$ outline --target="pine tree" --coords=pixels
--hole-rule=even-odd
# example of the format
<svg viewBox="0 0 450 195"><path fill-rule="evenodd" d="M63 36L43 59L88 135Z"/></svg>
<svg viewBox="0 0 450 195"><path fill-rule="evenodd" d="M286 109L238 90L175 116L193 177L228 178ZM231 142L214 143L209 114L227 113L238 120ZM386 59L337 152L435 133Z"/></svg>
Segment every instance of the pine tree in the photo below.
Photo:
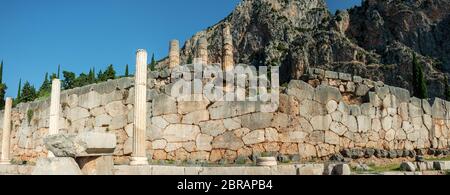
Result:
<svg viewBox="0 0 450 195"><path fill-rule="evenodd" d="M110 64L103 74L103 76L102 81L106 81L110 79L114 79L116 78L115 74L116 76L116 73L112 64Z"/></svg>
<svg viewBox="0 0 450 195"><path fill-rule="evenodd" d="M123 76L128 77L129 77L129 68L128 64L126 64L125 71L125 75Z"/></svg>
<svg viewBox="0 0 450 195"><path fill-rule="evenodd" d="M36 98L36 92L35 87L31 85L28 81L26 81L22 90L20 101L21 102L27 102L34 101Z"/></svg>
<svg viewBox="0 0 450 195"><path fill-rule="evenodd" d="M413 53L413 63L412 61L413 69L413 82L412 80L414 91L414 96L418 97L419 98L424 99L428 98L428 95L426 81L424 77L423 67L418 61L417 57L415 53Z"/></svg>
<svg viewBox="0 0 450 195"><path fill-rule="evenodd" d="M39 87L38 97L45 97L50 95L51 89L51 81L49 80L48 73L46 73L45 76L44 80L40 88Z"/></svg>
<svg viewBox="0 0 450 195"><path fill-rule="evenodd" d="M62 87L65 89L71 89L75 87L75 82L76 78L75 73L67 71L63 71L64 80L62 82Z"/></svg>
<svg viewBox="0 0 450 195"><path fill-rule="evenodd" d="M92 84L96 82L95 74L94 70L95 71L94 69L90 69L88 76L88 84Z"/></svg>

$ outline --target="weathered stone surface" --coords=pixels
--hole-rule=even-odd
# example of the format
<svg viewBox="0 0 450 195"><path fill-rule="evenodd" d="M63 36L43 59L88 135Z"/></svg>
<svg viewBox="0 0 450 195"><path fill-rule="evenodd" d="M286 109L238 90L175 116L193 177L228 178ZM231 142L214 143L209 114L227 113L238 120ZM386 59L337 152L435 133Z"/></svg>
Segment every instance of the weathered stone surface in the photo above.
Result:
<svg viewBox="0 0 450 195"><path fill-rule="evenodd" d="M256 130L252 131L243 137L242 139L246 145L250 145L264 142L265 140L265 131L263 130Z"/></svg>
<svg viewBox="0 0 450 195"><path fill-rule="evenodd" d="M90 116L90 114L87 109L82 108L78 107L72 109L70 109L68 113L67 118L72 121L75 121L86 118Z"/></svg>
<svg viewBox="0 0 450 195"><path fill-rule="evenodd" d="M300 143L304 141L308 134L306 132L300 131L287 131L289 132L284 132L280 134L279 133L279 138L281 142L286 143Z"/></svg>
<svg viewBox="0 0 450 195"><path fill-rule="evenodd" d="M257 113L252 114L248 115L245 115L241 117L243 127L248 128L252 130L262 129L270 127L270 126L272 122L273 114L271 113L267 113L259 112Z"/></svg>
<svg viewBox="0 0 450 195"><path fill-rule="evenodd" d="M206 109L210 102L209 102L207 98L203 98L202 96L196 98L194 94L192 97L187 97L188 99L185 99L186 101L182 100L179 100L178 103L178 113L181 114L185 114L190 113L196 111L202 110L206 110ZM197 101L188 101L186 100L190 100L190 99L195 100Z"/></svg>
<svg viewBox="0 0 450 195"><path fill-rule="evenodd" d="M177 107L177 105L175 99L165 94L160 94L156 97L155 97L152 103L152 110L153 116L157 116L171 114L175 114L178 112Z"/></svg>
<svg viewBox="0 0 450 195"><path fill-rule="evenodd" d="M416 165L415 167L414 163L410 162L403 162L400 166L400 170L402 171L415 172L416 170Z"/></svg>
<svg viewBox="0 0 450 195"><path fill-rule="evenodd" d="M303 164L301 165L296 165L296 166L298 169L298 174L301 175L323 175L325 169L323 164Z"/></svg>
<svg viewBox="0 0 450 195"><path fill-rule="evenodd" d="M336 101L332 100L330 101L326 104L326 106L327 110L329 114L330 114L336 111L338 107L338 103Z"/></svg>
<svg viewBox="0 0 450 195"><path fill-rule="evenodd" d="M109 129L112 130L120 129L124 128L127 124L128 123L127 118L127 116L125 115L118 115L120 116L113 117L110 124Z"/></svg>
<svg viewBox="0 0 450 195"><path fill-rule="evenodd" d="M113 175L114 164L112 156L101 156L97 157L89 157L77 158L76 161L78 164L81 170L84 175Z"/></svg>
<svg viewBox="0 0 450 195"><path fill-rule="evenodd" d="M366 116L360 115L361 116L357 116L358 126L358 132L366 132L370 130L371 130L371 120L370 118Z"/></svg>
<svg viewBox="0 0 450 195"><path fill-rule="evenodd" d="M360 96L365 96L369 91L370 90L368 86L364 84L359 84L356 89L356 91L355 95Z"/></svg>
<svg viewBox="0 0 450 195"><path fill-rule="evenodd" d="M127 108L121 101L117 101L109 103L105 106L106 113L107 112L110 116L114 117L126 114L128 109Z"/></svg>
<svg viewBox="0 0 450 195"><path fill-rule="evenodd" d="M209 112L206 110L199 110L201 111L197 111L189 113L184 116L183 115L182 123L185 124L198 124L201 122L209 120Z"/></svg>
<svg viewBox="0 0 450 195"><path fill-rule="evenodd" d="M345 132L349 129L342 124L343 123L336 122L332 122L330 126L330 130L337 134L341 136L345 134Z"/></svg>
<svg viewBox="0 0 450 195"><path fill-rule="evenodd" d="M434 119L444 119L445 114L446 110L445 105L445 101L441 99L437 98L436 98L432 107L432 115Z"/></svg>
<svg viewBox="0 0 450 195"><path fill-rule="evenodd" d="M332 119L330 115L325 115L327 116L316 116L311 119L311 123L312 125L314 130L328 130L332 121Z"/></svg>
<svg viewBox="0 0 450 195"><path fill-rule="evenodd" d="M334 100L337 102L341 101L342 100L342 96L339 90L339 89L329 86L321 85L315 89L314 100L318 102L323 104L327 104L330 100Z"/></svg>
<svg viewBox="0 0 450 195"><path fill-rule="evenodd" d="M211 151L212 149L212 145L213 137L209 135L203 134L199 134L196 139L196 144L197 150L204 151Z"/></svg>
<svg viewBox="0 0 450 195"><path fill-rule="evenodd" d="M339 165L335 165L332 172L332 175L351 175L351 170L349 165L347 164L337 164Z"/></svg>
<svg viewBox="0 0 450 195"><path fill-rule="evenodd" d="M266 128L265 131L265 140L268 142L278 142L279 140L279 135L277 130L273 128Z"/></svg>
<svg viewBox="0 0 450 195"><path fill-rule="evenodd" d="M51 135L44 138L45 145L47 149L51 151L56 157L72 157L95 156L109 154L113 153L117 143L115 134L100 133L88 132L78 134L65 134Z"/></svg>
<svg viewBox="0 0 450 195"><path fill-rule="evenodd" d="M336 133L329 131L325 131L325 143L326 143L334 145L339 145L340 141L339 143L339 135L336 134Z"/></svg>
<svg viewBox="0 0 450 195"><path fill-rule="evenodd" d="M54 158L39 158L34 169L32 173L32 175L81 175L83 174L79 167L73 158L69 157L58 157Z"/></svg>
<svg viewBox="0 0 450 195"><path fill-rule="evenodd" d="M152 142L152 149L155 150L160 150L165 149L167 145L167 141L163 139L159 140L156 140Z"/></svg>
<svg viewBox="0 0 450 195"><path fill-rule="evenodd" d="M86 109L92 109L101 105L101 101L102 99L100 95L95 91L91 91L91 92L79 96L78 98L79 106Z"/></svg>
<svg viewBox="0 0 450 195"><path fill-rule="evenodd" d="M313 99L314 92L314 88L310 85L309 84L299 80L293 80L289 83L288 88L288 92L287 90L288 95L295 96L298 100L303 101L301 100L309 99L309 100Z"/></svg>
<svg viewBox="0 0 450 195"><path fill-rule="evenodd" d="M240 116L246 114L252 113L256 111L256 102L244 101L246 102L217 102L210 106L208 109L210 113L211 119L215 120L217 119L232 118L230 117Z"/></svg>
<svg viewBox="0 0 450 195"><path fill-rule="evenodd" d="M304 117L308 119L315 116L322 115L326 114L327 112L324 106L324 105L321 104L315 101L309 100L305 100L300 103L300 108L299 106L300 112L300 116Z"/></svg>
<svg viewBox="0 0 450 195"><path fill-rule="evenodd" d="M233 130L241 128L241 118L228 118L223 120L224 126L227 130Z"/></svg>
<svg viewBox="0 0 450 195"><path fill-rule="evenodd" d="M398 103L409 102L410 98L410 92L407 90L402 88L394 87L390 86L390 90L391 94L395 96Z"/></svg>
<svg viewBox="0 0 450 195"><path fill-rule="evenodd" d="M226 128L225 128L222 120L214 120L216 121L211 121L201 122L200 125L201 132L208 135L213 136L217 136L225 132L226 130Z"/></svg>
<svg viewBox="0 0 450 195"><path fill-rule="evenodd" d="M176 124L172 124L167 127L163 132L163 138L169 142L178 142L195 141L197 136L200 132L200 128L197 126L192 125Z"/></svg>
<svg viewBox="0 0 450 195"><path fill-rule="evenodd" d="M213 148L216 149L224 149L237 150L243 147L244 145L243 141L232 132L227 132L222 135L215 137L212 143Z"/></svg>

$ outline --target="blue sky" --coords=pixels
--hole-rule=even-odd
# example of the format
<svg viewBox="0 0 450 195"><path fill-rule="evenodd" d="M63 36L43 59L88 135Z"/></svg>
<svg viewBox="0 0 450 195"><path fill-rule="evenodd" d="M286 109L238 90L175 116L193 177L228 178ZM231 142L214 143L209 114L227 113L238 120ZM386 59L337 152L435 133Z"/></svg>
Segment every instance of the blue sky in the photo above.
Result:
<svg viewBox="0 0 450 195"><path fill-rule="evenodd" d="M5 64L3 78L8 87L7 96L16 97L19 79L30 81L37 89L41 84L46 72L56 72L58 64L62 64L60 69L72 71L78 74L82 72L88 72L91 67L95 67L97 71L104 68L110 64L114 64L117 72L122 75L126 64L130 64L130 71L134 71L133 67L135 49L144 48L150 53L155 53L156 58L166 57L168 50L168 40L176 38L183 42L195 33L218 22L230 13L240 0L38 0L0 0L0 60L3 59ZM346 8L360 2L360 0L328 0L327 2L331 10Z"/></svg>

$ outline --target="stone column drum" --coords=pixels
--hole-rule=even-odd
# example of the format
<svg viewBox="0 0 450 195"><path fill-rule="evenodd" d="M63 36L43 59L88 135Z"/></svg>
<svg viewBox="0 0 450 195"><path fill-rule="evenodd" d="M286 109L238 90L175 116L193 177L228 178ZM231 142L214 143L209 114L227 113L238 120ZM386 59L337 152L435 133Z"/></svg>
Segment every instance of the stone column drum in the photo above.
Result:
<svg viewBox="0 0 450 195"><path fill-rule="evenodd" d="M147 52L142 49L137 51L136 67L135 82L135 93L134 116L133 144L133 148L132 155L130 165L135 166L144 165L148 165L148 160L146 154L146 134L145 136L146 128L146 124L147 108L146 104L147 80Z"/></svg>
<svg viewBox="0 0 450 195"><path fill-rule="evenodd" d="M201 58L201 64L203 65L207 65L208 63L208 43L206 38L204 37L203 37L199 39L198 44L198 58Z"/></svg>
<svg viewBox="0 0 450 195"><path fill-rule="evenodd" d="M233 70L234 65L233 48L233 40L229 24L226 24L223 30L223 52L222 67L225 72Z"/></svg>
<svg viewBox="0 0 450 195"><path fill-rule="evenodd" d="M172 69L180 65L180 56L179 41L177 40L172 40L171 42L170 40L169 58L169 69Z"/></svg>
<svg viewBox="0 0 450 195"><path fill-rule="evenodd" d="M2 145L0 164L6 165L10 164L11 159L10 156L10 147L11 119L12 98L8 97L5 102L4 118L3 125Z"/></svg>

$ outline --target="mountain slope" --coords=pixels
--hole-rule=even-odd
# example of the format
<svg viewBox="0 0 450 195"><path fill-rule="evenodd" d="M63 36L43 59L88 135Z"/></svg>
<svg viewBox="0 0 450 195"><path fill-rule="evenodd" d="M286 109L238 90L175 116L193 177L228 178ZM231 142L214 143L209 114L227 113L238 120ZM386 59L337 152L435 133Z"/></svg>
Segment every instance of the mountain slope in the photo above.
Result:
<svg viewBox="0 0 450 195"><path fill-rule="evenodd" d="M388 1L376 0L366 0L362 6L334 14L330 14L323 0L243 0L231 14L217 24L195 35L187 41L181 51L181 61L186 64L188 57L195 57L197 41L202 36L207 36L210 63L220 63L222 50L222 28L228 22L232 30L234 46L235 62L251 64L256 66L267 65L281 65L281 82L286 82L300 77L307 67L316 67L355 74L375 80L380 80L392 85L412 89L411 82L412 73L411 69L412 53L416 52L421 62L425 64L425 70L427 77L430 97L443 97L445 89L445 74L450 68L450 41L448 37L449 29L450 0L419 0L415 1L393 0ZM163 60L160 65L166 65L168 60Z"/></svg>

